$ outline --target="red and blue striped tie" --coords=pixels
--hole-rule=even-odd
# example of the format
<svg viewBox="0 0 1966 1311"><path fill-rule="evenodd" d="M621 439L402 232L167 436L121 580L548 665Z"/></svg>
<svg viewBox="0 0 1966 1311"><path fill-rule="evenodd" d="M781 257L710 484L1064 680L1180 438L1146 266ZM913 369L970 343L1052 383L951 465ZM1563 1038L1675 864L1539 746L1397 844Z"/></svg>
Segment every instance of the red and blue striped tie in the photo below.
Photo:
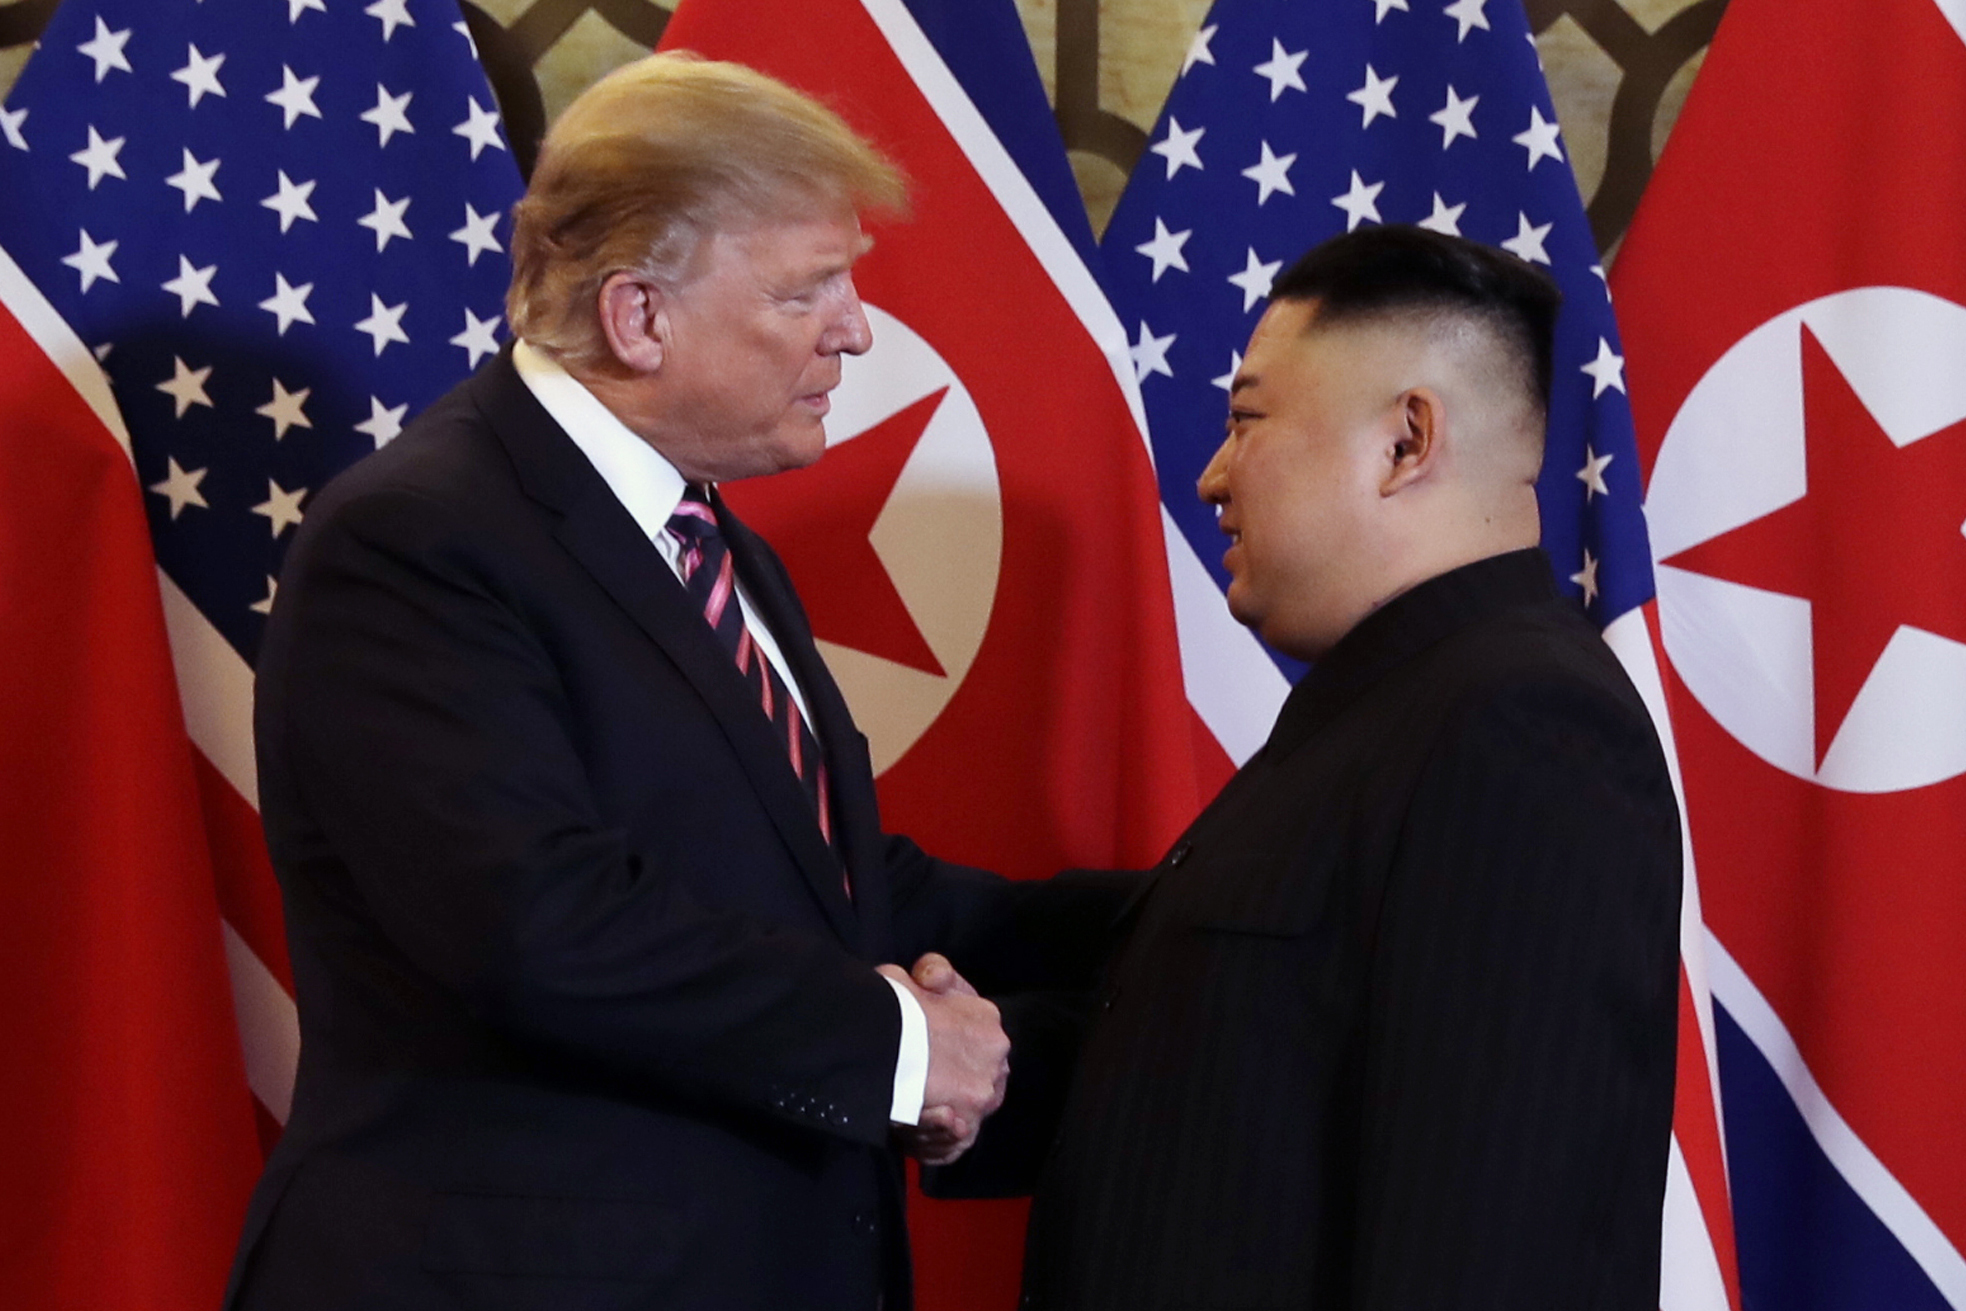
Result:
<svg viewBox="0 0 1966 1311"><path fill-rule="evenodd" d="M733 559L703 488L691 483L666 528L680 545L679 568L686 588L758 697L760 705L787 751L794 772L803 783L816 812L823 837L833 843L825 761L814 736L781 677L755 641L738 602Z"/></svg>

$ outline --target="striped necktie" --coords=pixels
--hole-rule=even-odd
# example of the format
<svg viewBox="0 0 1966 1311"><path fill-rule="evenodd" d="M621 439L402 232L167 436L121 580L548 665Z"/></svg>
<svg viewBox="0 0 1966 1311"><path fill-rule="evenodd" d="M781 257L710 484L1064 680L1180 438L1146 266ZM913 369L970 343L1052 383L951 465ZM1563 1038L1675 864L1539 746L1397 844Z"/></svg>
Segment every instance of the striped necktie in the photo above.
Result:
<svg viewBox="0 0 1966 1311"><path fill-rule="evenodd" d="M736 594L734 561L703 487L691 483L666 528L680 545L679 568L687 590L753 690L815 808L822 835L832 844L830 808L825 761L814 736L781 677L752 637Z"/></svg>

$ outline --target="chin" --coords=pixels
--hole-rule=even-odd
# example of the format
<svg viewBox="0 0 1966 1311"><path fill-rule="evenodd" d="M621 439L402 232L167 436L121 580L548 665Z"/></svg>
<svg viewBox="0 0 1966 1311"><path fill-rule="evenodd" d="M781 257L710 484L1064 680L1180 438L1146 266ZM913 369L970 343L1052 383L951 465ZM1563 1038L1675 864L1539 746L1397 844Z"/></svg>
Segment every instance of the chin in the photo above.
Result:
<svg viewBox="0 0 1966 1311"><path fill-rule="evenodd" d="M789 471L806 468L818 462L824 456L827 447L821 438L810 443L802 443L787 447L783 450L779 471Z"/></svg>
<svg viewBox="0 0 1966 1311"><path fill-rule="evenodd" d="M785 444L787 468L805 468L819 461L826 454L827 446L824 426L815 420L807 431L802 431L791 437Z"/></svg>
<svg viewBox="0 0 1966 1311"><path fill-rule="evenodd" d="M1263 613L1252 604L1240 580L1233 577L1225 595L1228 609L1232 617L1238 622L1261 635Z"/></svg>

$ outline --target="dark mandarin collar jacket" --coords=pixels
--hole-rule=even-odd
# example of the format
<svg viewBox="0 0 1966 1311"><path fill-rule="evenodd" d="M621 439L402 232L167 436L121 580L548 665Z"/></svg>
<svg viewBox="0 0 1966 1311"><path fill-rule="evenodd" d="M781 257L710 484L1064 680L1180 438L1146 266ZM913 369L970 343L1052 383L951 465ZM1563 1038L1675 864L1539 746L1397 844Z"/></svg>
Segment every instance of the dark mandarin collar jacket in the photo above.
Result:
<svg viewBox="0 0 1966 1311"><path fill-rule="evenodd" d="M1036 1194L1028 1243L1026 1305L1051 1309L1343 1307L1350 1311L1655 1307L1675 1046L1680 837L1667 768L1645 708L1603 640L1553 587L1546 557L1533 549L1480 561L1413 588L1364 620L1292 691L1269 740L1164 859L1105 984Z"/></svg>

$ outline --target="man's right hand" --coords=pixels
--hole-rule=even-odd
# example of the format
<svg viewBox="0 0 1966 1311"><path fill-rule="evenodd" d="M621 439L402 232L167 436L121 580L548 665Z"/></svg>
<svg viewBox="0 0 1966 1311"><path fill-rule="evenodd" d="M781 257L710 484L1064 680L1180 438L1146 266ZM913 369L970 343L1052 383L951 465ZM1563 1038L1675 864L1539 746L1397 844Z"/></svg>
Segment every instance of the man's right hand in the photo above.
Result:
<svg viewBox="0 0 1966 1311"><path fill-rule="evenodd" d="M984 1119L1001 1104L1008 1077L1009 1041L1002 1028L997 1006L964 985L926 990L897 965L882 965L879 972L908 989L922 1007L928 1026L929 1060L924 1099L924 1123L934 1125L937 1139L959 1145L956 1155L973 1140Z"/></svg>

